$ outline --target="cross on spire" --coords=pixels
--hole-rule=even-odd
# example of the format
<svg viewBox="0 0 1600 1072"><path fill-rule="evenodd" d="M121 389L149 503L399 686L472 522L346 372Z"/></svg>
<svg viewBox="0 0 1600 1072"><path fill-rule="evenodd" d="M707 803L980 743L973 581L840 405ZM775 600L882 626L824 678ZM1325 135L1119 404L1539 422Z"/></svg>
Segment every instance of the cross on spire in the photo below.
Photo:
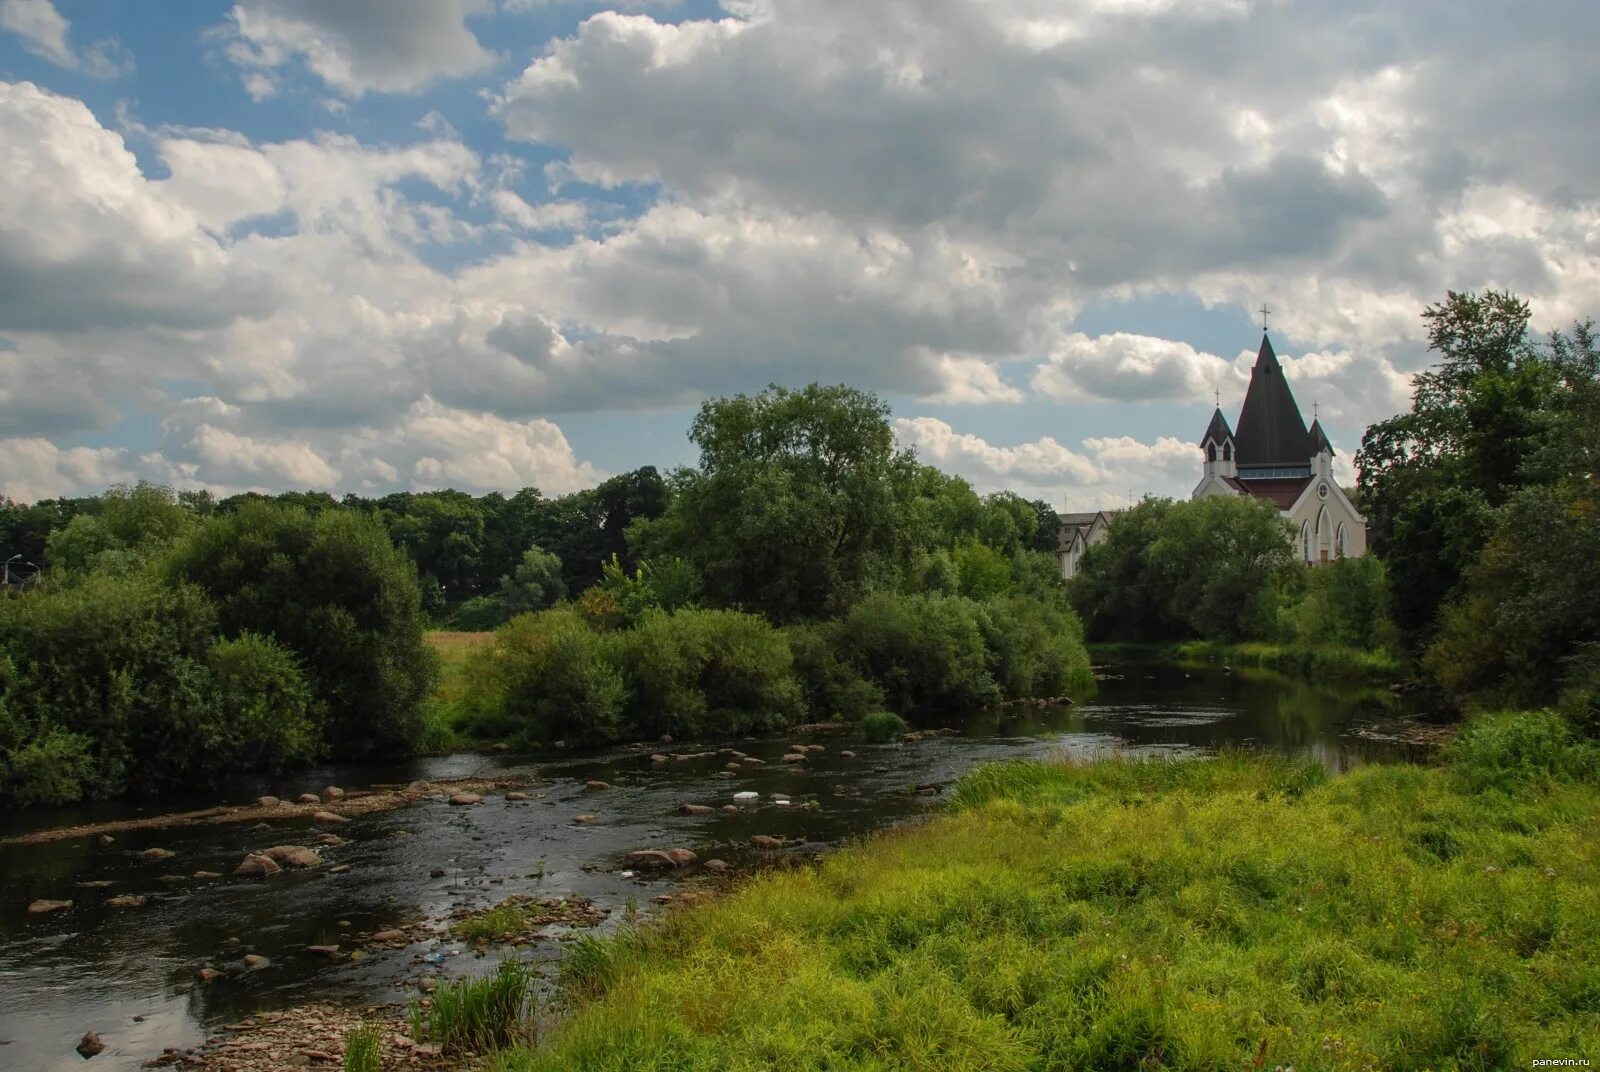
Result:
<svg viewBox="0 0 1600 1072"><path fill-rule="evenodd" d="M1267 333L1268 316L1270 311L1265 302L1260 309L1263 319L1263 333Z"/></svg>

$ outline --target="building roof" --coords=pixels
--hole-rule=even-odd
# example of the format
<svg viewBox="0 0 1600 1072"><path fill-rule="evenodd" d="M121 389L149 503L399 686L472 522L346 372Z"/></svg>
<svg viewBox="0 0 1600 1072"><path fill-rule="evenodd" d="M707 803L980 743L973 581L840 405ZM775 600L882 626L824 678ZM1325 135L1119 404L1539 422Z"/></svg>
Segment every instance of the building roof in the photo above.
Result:
<svg viewBox="0 0 1600 1072"><path fill-rule="evenodd" d="M1302 477L1271 479L1256 479L1244 480L1228 477L1223 478L1228 485L1236 490L1271 502L1280 510L1286 510L1293 506L1313 477Z"/></svg>
<svg viewBox="0 0 1600 1072"><path fill-rule="evenodd" d="M1219 406L1214 412L1200 443L1203 447L1209 440L1221 444L1234 438L1233 434Z"/></svg>
<svg viewBox="0 0 1600 1072"><path fill-rule="evenodd" d="M1312 446L1314 452L1320 452L1324 450L1331 454L1334 452L1331 442L1326 435L1318 419L1314 419L1309 434Z"/></svg>
<svg viewBox="0 0 1600 1072"><path fill-rule="evenodd" d="M1315 452L1302 417L1268 337L1264 333L1234 437L1236 462L1241 466L1260 465L1304 465Z"/></svg>
<svg viewBox="0 0 1600 1072"><path fill-rule="evenodd" d="M1067 513L1058 513L1058 518L1063 525L1070 526L1083 526L1090 525L1099 515L1098 510L1089 512Z"/></svg>

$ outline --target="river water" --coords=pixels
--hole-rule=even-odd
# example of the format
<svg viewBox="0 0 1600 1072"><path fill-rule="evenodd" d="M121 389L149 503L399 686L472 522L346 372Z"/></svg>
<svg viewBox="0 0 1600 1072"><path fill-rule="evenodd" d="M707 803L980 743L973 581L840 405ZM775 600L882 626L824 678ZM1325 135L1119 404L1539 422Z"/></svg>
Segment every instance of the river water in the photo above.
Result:
<svg viewBox="0 0 1600 1072"><path fill-rule="evenodd" d="M1359 738L1356 729L1395 714L1384 692L1319 689L1273 677L1135 663L1108 667L1095 697L1071 708L986 712L944 723L960 732L912 743L868 744L850 732L676 743L669 749L686 754L731 746L768 762L719 779L727 755L652 765L653 744L557 758L462 754L379 768L324 768L278 782L242 781L221 796L182 802L117 802L80 808L0 815L0 835L220 803L243 804L268 791L291 799L303 791L428 779L526 775L531 800L513 804L492 793L480 807L450 807L440 798L350 820L337 831L349 844L323 850L323 866L260 880L232 875L247 851L277 844L315 844L316 833L303 818L278 821L268 833L243 823L126 832L105 846L95 837L0 848L0 1070L52 1072L84 1066L73 1048L86 1030L97 1030L108 1048L91 1062L93 1069L134 1069L167 1046L188 1047L246 1014L321 999L363 1004L406 1000L423 955L448 974L481 971L487 964L447 939L335 961L308 953L309 944L354 944L352 936L521 894L582 895L620 916L631 902L648 911L653 897L677 888L674 876L623 875L622 855L636 848L684 846L741 867L756 862L744 843L755 833L804 840L785 854L821 851L849 838L925 815L939 798L911 793L912 786L947 785L979 762L1068 753L1182 754L1241 744L1315 757L1332 771L1401 756L1400 748ZM681 803L725 804L743 790L760 792L761 803L733 815L681 816ZM792 739L822 743L801 772L778 762ZM35 898L74 900L73 908L41 916L25 911ZM136 908L104 908L109 895L145 896ZM239 971L243 953L265 954L268 968ZM202 964L227 972L209 984L195 978ZM168 861L138 857L149 846L173 850ZM816 809L773 805L775 791ZM559 943L542 943L534 956L559 957ZM585 791L591 778L611 783L607 791ZM194 879L195 871L220 872L221 878Z"/></svg>

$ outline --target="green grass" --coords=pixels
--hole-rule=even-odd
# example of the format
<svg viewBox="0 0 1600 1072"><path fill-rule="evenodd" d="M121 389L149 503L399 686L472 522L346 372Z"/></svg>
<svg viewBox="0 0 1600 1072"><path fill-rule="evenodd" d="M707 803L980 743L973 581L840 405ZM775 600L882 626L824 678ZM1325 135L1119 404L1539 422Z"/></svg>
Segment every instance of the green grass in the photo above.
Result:
<svg viewBox="0 0 1600 1072"><path fill-rule="evenodd" d="M989 1070L1495 1069L1529 1067L1534 1058L1600 1056L1600 772L1594 746L1575 744L1549 715L1489 720L1465 729L1442 766L1371 766L1334 778L1315 765L1245 754L1170 762L1012 763L981 767L956 787L949 814L828 856L813 868L759 874L722 900L670 915L663 923L580 942L561 979L568 1015L541 1046L509 1050L491 1066L505 1072L569 1069Z"/></svg>
<svg viewBox="0 0 1600 1072"><path fill-rule="evenodd" d="M1260 642L1232 644L1191 640L1169 649L1179 661L1196 664L1223 662L1235 667L1270 669L1306 677L1315 680L1342 681L1392 682L1406 671L1402 662L1394 653L1341 646L1304 647Z"/></svg>
<svg viewBox="0 0 1600 1072"><path fill-rule="evenodd" d="M382 1072L382 1040L384 1028L381 1022L367 1021L348 1035L345 1041L343 1060L343 1072Z"/></svg>
<svg viewBox="0 0 1600 1072"><path fill-rule="evenodd" d="M467 720L472 657L491 643L495 634L488 632L432 631L425 634L425 641L439 657L439 680L427 704L428 723L419 749L424 753L441 754L476 744L492 743L472 740L462 729Z"/></svg>
<svg viewBox="0 0 1600 1072"><path fill-rule="evenodd" d="M420 999L413 999L410 1014L413 1037L440 1045L446 1054L486 1053L523 1040L530 1034L528 1007L534 980L532 969L520 961L509 958L501 961L495 973L486 977L445 983L433 993L431 1007L424 1007Z"/></svg>
<svg viewBox="0 0 1600 1072"><path fill-rule="evenodd" d="M880 711L866 715L861 722L862 733L867 741L873 743L885 743L906 732L909 728L906 722L899 716L889 711Z"/></svg>

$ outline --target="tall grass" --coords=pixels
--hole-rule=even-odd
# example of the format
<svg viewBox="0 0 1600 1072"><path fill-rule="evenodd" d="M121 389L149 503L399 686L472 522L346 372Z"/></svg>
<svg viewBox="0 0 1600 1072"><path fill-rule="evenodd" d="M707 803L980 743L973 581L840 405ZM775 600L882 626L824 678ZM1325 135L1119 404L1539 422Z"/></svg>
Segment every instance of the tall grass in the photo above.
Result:
<svg viewBox="0 0 1600 1072"><path fill-rule="evenodd" d="M365 1021L345 1038L342 1072L382 1072L382 1040L384 1027L381 1022Z"/></svg>
<svg viewBox="0 0 1600 1072"><path fill-rule="evenodd" d="M1372 650L1335 644L1283 644L1256 642L1232 644L1204 641L1189 641L1177 645L1174 649L1179 660L1192 663L1224 661L1235 666L1265 668L1304 676L1315 680L1389 682L1404 672L1404 663L1392 652L1384 649Z"/></svg>
<svg viewBox="0 0 1600 1072"><path fill-rule="evenodd" d="M949 814L832 855L812 869L758 874L732 895L615 939L592 939L573 960L563 992L572 1014L542 1046L508 1050L493 1067L506 1072L583 1068L1024 1070L1042 1068L1216 1070L1286 1067L1340 1071L1527 1068L1535 1058L1600 1055L1600 984L1592 954L1600 945L1600 780L1591 753L1544 714L1488 720L1458 740L1450 766L1371 766L1331 779L1315 764L1236 753L1195 761L1000 764L979 769L957 787ZM1504 780L1487 777L1506 766L1521 772Z"/></svg>
<svg viewBox="0 0 1600 1072"><path fill-rule="evenodd" d="M501 961L495 973L482 978L448 982L433 992L431 1007L424 1007L420 1000L414 999L409 1010L413 1037L438 1044L446 1054L484 1053L525 1040L531 1032L528 1007L534 981L532 970L521 961L509 958Z"/></svg>
<svg viewBox="0 0 1600 1072"><path fill-rule="evenodd" d="M862 719L861 726L865 739L872 743L885 743L908 731L908 725L899 715L886 711L879 711L867 715Z"/></svg>

